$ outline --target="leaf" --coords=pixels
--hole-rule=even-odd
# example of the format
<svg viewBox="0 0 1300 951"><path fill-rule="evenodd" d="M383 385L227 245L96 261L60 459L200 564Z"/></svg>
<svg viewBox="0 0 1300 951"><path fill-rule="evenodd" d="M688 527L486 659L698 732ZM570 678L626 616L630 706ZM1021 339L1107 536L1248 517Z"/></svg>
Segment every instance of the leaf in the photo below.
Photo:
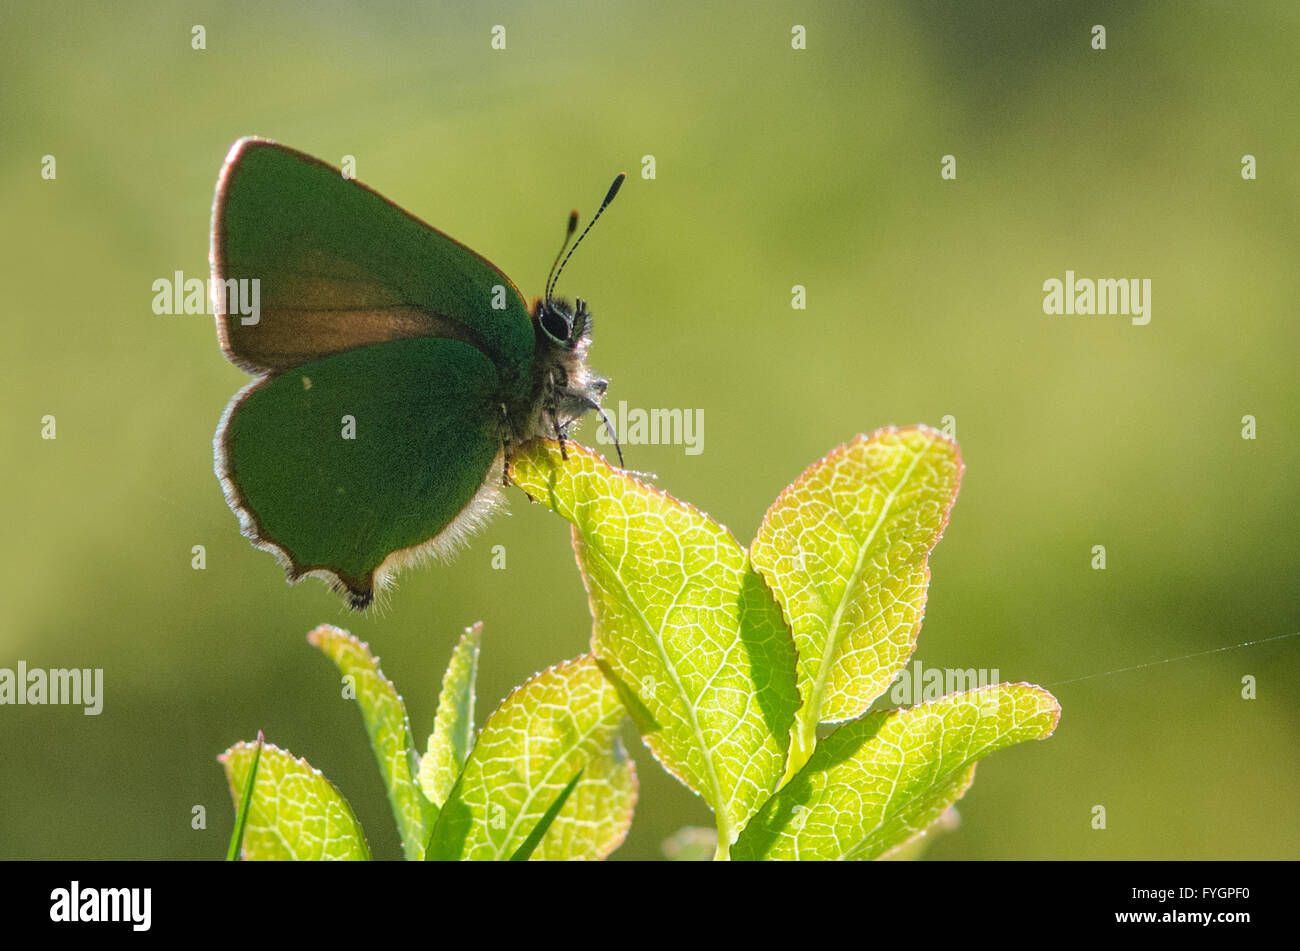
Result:
<svg viewBox="0 0 1300 951"><path fill-rule="evenodd" d="M420 762L419 780L422 791L429 801L441 808L460 773L473 745L474 730L475 686L482 627L481 621L466 629L455 648L443 678L433 730L428 739L426 754Z"/></svg>
<svg viewBox="0 0 1300 951"><path fill-rule="evenodd" d="M510 861L528 861L545 834L572 793L581 778L583 770L579 770L565 786L530 832L524 842L510 857Z"/></svg>
<svg viewBox="0 0 1300 951"><path fill-rule="evenodd" d="M321 773L305 761L271 744L264 744L258 757L258 743L240 742L218 757L225 770L232 799L238 804L241 790L256 759L258 766L244 834L241 857L246 860L368 860L370 855L363 833L347 801Z"/></svg>
<svg viewBox="0 0 1300 951"><path fill-rule="evenodd" d="M525 445L513 458L512 481L572 523L574 549L586 585L594 621L592 648L620 689L640 701L628 703L645 742L661 764L702 797L715 812L722 855L747 820L776 787L784 769L790 730L800 701L794 682L795 650L779 608L743 550L726 529L688 505L619 471L583 447L568 443L566 461L555 443L538 440Z"/></svg>
<svg viewBox="0 0 1300 951"><path fill-rule="evenodd" d="M236 803L236 819L228 849L227 861L236 861L241 853L244 834L246 829L248 814L261 753L264 743L264 735L259 730L251 765L247 771L247 775L242 785L242 792Z"/></svg>
<svg viewBox="0 0 1300 951"><path fill-rule="evenodd" d="M813 465L783 491L765 515L751 549L752 562L768 583L789 622L798 652L798 687L805 702L799 713L788 776L803 765L815 744L817 723L858 717L887 689L914 650L924 611L929 580L928 556L942 534L957 493L963 468L956 443L927 427L881 430L841 446Z"/></svg>
<svg viewBox="0 0 1300 951"><path fill-rule="evenodd" d="M714 857L716 848L717 834L715 829L695 826L684 826L663 841L661 848L665 858L671 861L707 861Z"/></svg>
<svg viewBox="0 0 1300 951"><path fill-rule="evenodd" d="M403 702L392 683L384 677L377 658L372 656L367 645L346 631L329 625L321 625L308 634L308 640L335 662L341 672L355 683L356 697L385 786L402 841L406 859L420 859L435 813L414 780L418 767L408 716Z"/></svg>
<svg viewBox="0 0 1300 951"><path fill-rule="evenodd" d="M427 859L506 859L518 850L573 775L581 769L581 778L533 854L534 859L601 859L625 839L636 797L636 771L616 735L625 713L617 695L590 654L540 672L508 696L488 720L435 823L426 855Z"/></svg>
<svg viewBox="0 0 1300 951"><path fill-rule="evenodd" d="M741 834L731 853L737 859L874 859L903 844L937 820L963 794L973 780L976 761L997 750L1025 740L1045 738L1054 731L1061 709L1053 696L1041 688L1026 684L997 684L905 709L872 713L844 725L819 742L806 766L767 803Z"/></svg>
<svg viewBox="0 0 1300 951"><path fill-rule="evenodd" d="M935 839L958 828L960 824L960 817L955 805L949 807L935 821L909 839L885 852L878 859L882 861L912 861L920 859Z"/></svg>

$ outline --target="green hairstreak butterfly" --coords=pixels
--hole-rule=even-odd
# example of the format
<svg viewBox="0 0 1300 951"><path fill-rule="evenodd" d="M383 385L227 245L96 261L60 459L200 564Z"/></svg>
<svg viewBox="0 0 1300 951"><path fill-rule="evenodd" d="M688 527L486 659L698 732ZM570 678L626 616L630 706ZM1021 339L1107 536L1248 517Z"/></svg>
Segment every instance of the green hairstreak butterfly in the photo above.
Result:
<svg viewBox="0 0 1300 951"><path fill-rule="evenodd" d="M210 257L218 339L228 360L257 377L228 404L214 439L216 473L245 536L280 559L291 583L311 575L326 580L358 609L365 608L397 567L430 554L452 552L499 502L512 447L536 435L563 439L586 411L598 411L608 383L586 366L592 319L586 303L552 296L578 221L574 211L542 296L528 305L515 284L489 261L318 159L261 138L244 138L232 145L221 171L213 204ZM231 297L252 288L257 307L231 307ZM624 181L619 175L587 229L593 225Z"/></svg>

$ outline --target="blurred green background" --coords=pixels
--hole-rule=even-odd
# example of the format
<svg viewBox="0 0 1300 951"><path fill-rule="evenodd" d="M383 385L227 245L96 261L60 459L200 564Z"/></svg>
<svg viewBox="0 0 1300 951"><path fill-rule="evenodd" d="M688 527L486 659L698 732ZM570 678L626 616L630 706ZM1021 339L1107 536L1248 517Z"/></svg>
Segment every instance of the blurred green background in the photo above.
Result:
<svg viewBox="0 0 1300 951"><path fill-rule="evenodd" d="M249 379L219 354L211 316L155 316L151 283L176 271L205 279L211 193L226 149L239 135L260 134L329 160L355 155L359 179L492 259L530 295L539 293L570 207L591 213L615 171L631 173L623 194L569 268L562 290L589 298L597 320L592 364L611 378L610 404L704 409L704 453L688 457L681 446L625 446L629 464L750 540L768 503L811 462L860 431L953 417L968 469L950 526L938 548L918 657L925 665L985 668L1052 688L1064 709L1055 737L992 756L961 804L961 828L935 841L930 858L1295 858L1300 856L1300 638L1076 679L1300 630L1296 473L1300 468L1300 268L1300 78L1295 45L1300 6L1279 3L1135 3L533 4L6 4L0 47L0 259L5 290L0 568L6 581L0 665L103 667L106 698L98 718L73 707L0 707L0 858L220 858L233 814L216 754L259 730L324 771L353 803L378 857L399 857L398 839L355 705L341 700L336 670L303 639L316 623L339 623L370 643L405 697L419 737L431 724L441 670L462 627L484 621L479 720L532 672L585 651L591 624L564 522L519 496L454 564L406 570L384 611L355 617L318 581L289 587L274 560L242 539L212 471L211 437L227 400ZM1065 273L1152 279L1152 322L1044 316L1042 282ZM615 858L657 858L668 834L711 817L628 736L643 785L631 836ZM958 180L940 180L942 155L956 155ZM1257 156L1258 181L1241 180L1242 155ZM489 49L492 25L507 26L507 50ZM791 50L791 25L807 27L807 51ZM791 285L807 286L807 310L791 310ZM40 439L43 415L57 416L57 440ZM1091 49L1092 25L1107 26L1107 50ZM1257 677L1258 699L1240 699L1243 676ZM1107 546L1107 570L1090 569L1095 544ZM207 546L207 570L190 568L195 544ZM1107 830L1090 828L1093 805L1107 808ZM1258 439L1241 439L1243 415L1257 418ZM496 544L507 547L507 570L489 568ZM206 27L206 51L191 49L192 25ZM193 806L207 807L207 830L191 829ZM45 154L57 157L57 179L40 178ZM657 178L641 178L642 156L655 156Z"/></svg>

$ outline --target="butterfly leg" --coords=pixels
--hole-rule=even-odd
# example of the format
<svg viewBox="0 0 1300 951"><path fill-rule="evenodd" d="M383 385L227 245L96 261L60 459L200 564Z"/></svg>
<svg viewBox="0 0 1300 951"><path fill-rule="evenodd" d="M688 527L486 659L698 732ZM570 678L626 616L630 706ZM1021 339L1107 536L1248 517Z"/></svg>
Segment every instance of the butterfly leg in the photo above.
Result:
<svg viewBox="0 0 1300 951"><path fill-rule="evenodd" d="M502 476L502 486L507 487L511 485L510 470L512 455L513 439L510 434L509 417L507 407L501 403L500 408L502 420L502 451L503 455Z"/></svg>
<svg viewBox="0 0 1300 951"><path fill-rule="evenodd" d="M566 438L565 431L568 426L562 427L559 421L556 394L558 389L563 383L557 379L553 372L550 379L550 385L548 389L547 412L550 417L552 428L561 450L562 459L567 461Z"/></svg>
<svg viewBox="0 0 1300 951"><path fill-rule="evenodd" d="M618 437L602 407L596 402L588 397L582 397L588 409L593 410L597 413L615 446L619 461L619 466L622 470L626 468ZM602 393L605 387L601 386ZM602 384L606 381L598 381Z"/></svg>
<svg viewBox="0 0 1300 951"><path fill-rule="evenodd" d="M563 460L567 461L566 439L563 431L558 422L558 419L553 416L552 420L556 437L559 443Z"/></svg>

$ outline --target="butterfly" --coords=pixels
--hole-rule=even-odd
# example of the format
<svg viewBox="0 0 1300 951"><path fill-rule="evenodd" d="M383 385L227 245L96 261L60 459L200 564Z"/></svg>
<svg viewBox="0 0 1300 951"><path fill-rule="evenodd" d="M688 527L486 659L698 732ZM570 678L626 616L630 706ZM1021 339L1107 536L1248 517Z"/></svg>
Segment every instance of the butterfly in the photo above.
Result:
<svg viewBox="0 0 1300 951"><path fill-rule="evenodd" d="M278 557L291 584L309 576L324 579L358 611L368 606L398 568L431 554L450 555L500 504L513 448L537 435L565 441L571 428L588 410L598 412L609 382L587 367L593 317L585 301L556 298L553 291L568 258L616 195L625 177L619 174L583 234L569 247L579 219L573 211L542 296L528 304L515 284L489 261L323 161L265 139L249 137L233 144L220 171L212 211L210 255L212 293L220 348L229 361L257 378L230 400L214 437L215 471L245 537Z"/></svg>

